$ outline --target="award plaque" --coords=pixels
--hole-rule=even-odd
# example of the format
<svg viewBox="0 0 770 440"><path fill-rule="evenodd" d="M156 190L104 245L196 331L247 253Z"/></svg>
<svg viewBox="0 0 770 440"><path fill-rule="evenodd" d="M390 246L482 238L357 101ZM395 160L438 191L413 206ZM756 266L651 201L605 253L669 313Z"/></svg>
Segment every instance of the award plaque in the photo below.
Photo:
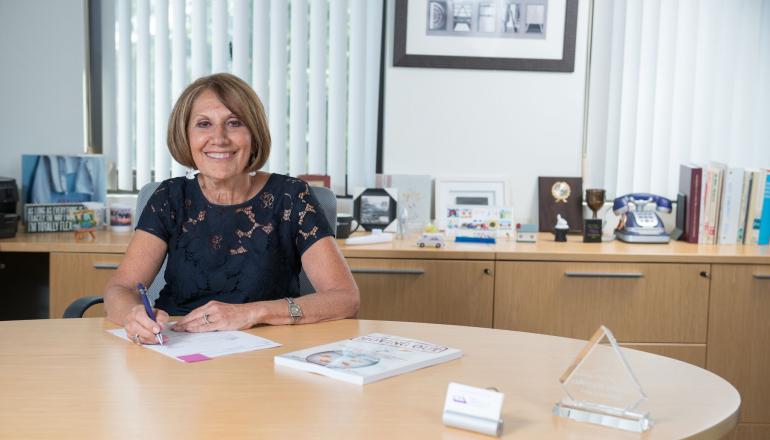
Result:
<svg viewBox="0 0 770 440"><path fill-rule="evenodd" d="M583 201L582 178L578 177L538 177L538 199L539 231L555 233L554 227L558 214L567 221L570 233L581 233L583 226Z"/></svg>
<svg viewBox="0 0 770 440"><path fill-rule="evenodd" d="M607 327L601 326L578 355L574 361L559 379L566 394L565 398L554 405L553 414L565 418L635 432L643 432L651 428L652 422L648 413L638 411L637 407L647 398L611 332Z"/></svg>

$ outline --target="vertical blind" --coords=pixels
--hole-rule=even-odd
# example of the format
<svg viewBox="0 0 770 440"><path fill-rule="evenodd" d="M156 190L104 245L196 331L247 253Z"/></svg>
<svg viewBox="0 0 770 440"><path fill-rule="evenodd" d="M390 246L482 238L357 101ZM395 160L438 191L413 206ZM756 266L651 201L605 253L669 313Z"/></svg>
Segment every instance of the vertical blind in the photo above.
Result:
<svg viewBox="0 0 770 440"><path fill-rule="evenodd" d="M383 2L378 0L119 0L116 6L115 36L117 91L117 150L118 190L135 190L150 182L184 174L186 170L170 158L166 144L166 126L172 105L187 84L199 77L218 72L230 72L249 82L260 97L267 112L273 143L270 159L266 167L270 172L293 174L330 174L334 191L339 194L357 186L373 186L376 160L381 33Z"/></svg>
<svg viewBox="0 0 770 440"><path fill-rule="evenodd" d="M727 3L715 0L594 0L587 130L586 179L589 185L603 187L613 196L631 192L652 192L675 198L677 192L679 163L718 161L741 167L770 167L770 10L770 0L750 0Z"/></svg>

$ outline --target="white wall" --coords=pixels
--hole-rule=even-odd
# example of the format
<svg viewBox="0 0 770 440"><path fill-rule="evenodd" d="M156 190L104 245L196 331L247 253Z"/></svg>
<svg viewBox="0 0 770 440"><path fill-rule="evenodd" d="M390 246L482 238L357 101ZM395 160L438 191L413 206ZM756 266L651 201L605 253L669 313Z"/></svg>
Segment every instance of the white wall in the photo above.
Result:
<svg viewBox="0 0 770 440"><path fill-rule="evenodd" d="M85 16L83 0L42 0L26 1L0 0L0 85L0 176L14 177L19 185L21 174L21 154L26 153L76 154L84 151L83 71L85 64Z"/></svg>
<svg viewBox="0 0 770 440"><path fill-rule="evenodd" d="M579 7L574 73L565 73L393 67L393 42L394 2L390 1L388 13L385 83L383 158L383 173L429 174L433 176L500 175L508 178L512 188L514 215L517 221L537 222L537 176L580 176L588 7L589 2L581 1Z"/></svg>
<svg viewBox="0 0 770 440"><path fill-rule="evenodd" d="M588 2L580 2L579 9L574 73L403 68L392 67L394 1L389 3L386 48L384 123L384 172L440 175L504 175L510 180L517 221L537 221L537 175L580 176L581 167L581 143ZM20 1L0 0L0 98L0 129L4 135L0 141L0 175L20 179L20 157L22 153L79 153L83 151L83 117L82 78L85 54L83 0L48 0Z"/></svg>

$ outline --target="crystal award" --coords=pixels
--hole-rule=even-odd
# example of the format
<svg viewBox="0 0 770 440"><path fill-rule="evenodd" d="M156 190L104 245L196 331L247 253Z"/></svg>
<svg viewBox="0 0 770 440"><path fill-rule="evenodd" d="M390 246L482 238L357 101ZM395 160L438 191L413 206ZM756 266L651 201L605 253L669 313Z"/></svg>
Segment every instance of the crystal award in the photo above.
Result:
<svg viewBox="0 0 770 440"><path fill-rule="evenodd" d="M559 380L566 394L565 398L553 406L553 414L565 418L635 432L643 432L649 429L653 423L648 413L638 411L637 407L647 398L618 345L611 331L602 325L594 334Z"/></svg>

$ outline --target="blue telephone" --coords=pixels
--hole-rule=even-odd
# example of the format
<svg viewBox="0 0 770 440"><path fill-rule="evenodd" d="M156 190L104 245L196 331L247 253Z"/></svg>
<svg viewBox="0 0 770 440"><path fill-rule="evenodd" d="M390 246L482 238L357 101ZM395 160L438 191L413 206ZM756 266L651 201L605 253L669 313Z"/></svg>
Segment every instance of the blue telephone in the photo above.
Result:
<svg viewBox="0 0 770 440"><path fill-rule="evenodd" d="M672 211L672 201L664 197L647 193L632 193L614 199L613 212L621 217L616 233L617 237L622 241L634 243L668 243L670 238L665 231L664 224L661 218L653 211L644 209L648 204L655 204L655 211L668 213Z"/></svg>

